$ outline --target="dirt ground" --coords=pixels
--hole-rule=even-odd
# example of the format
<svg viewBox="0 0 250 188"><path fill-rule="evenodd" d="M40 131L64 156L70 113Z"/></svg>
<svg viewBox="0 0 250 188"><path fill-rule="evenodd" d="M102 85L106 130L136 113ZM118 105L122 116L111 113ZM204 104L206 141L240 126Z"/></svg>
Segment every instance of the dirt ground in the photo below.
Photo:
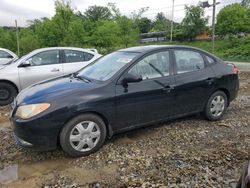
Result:
<svg viewBox="0 0 250 188"><path fill-rule="evenodd" d="M8 122L9 110L8 106L0 109L0 187L72 187L235 187L237 181L243 168L250 158L250 73L240 73L240 92L238 98L232 102L223 120L216 122L210 122L197 115L145 128L118 135L107 141L105 145L97 152L89 156L75 159L69 158L59 149L52 152L38 152L22 149L15 144L12 138L12 131Z"/></svg>

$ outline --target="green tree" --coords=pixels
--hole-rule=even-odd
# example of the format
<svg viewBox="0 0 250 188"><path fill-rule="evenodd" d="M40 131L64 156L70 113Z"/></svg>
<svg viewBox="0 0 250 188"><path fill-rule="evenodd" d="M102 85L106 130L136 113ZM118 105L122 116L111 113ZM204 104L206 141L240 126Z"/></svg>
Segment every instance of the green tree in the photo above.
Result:
<svg viewBox="0 0 250 188"><path fill-rule="evenodd" d="M121 13L118 7L117 7L115 3L108 3L108 5L107 5L112 15L113 19L114 19L121 16Z"/></svg>
<svg viewBox="0 0 250 188"><path fill-rule="evenodd" d="M139 34L139 30L137 26L137 24L133 23L133 21L127 17L126 16L122 16L118 18L117 18L116 22L117 22L119 29L119 36L123 45L126 47L128 47L129 44L134 43L137 41Z"/></svg>
<svg viewBox="0 0 250 188"><path fill-rule="evenodd" d="M74 20L75 16L72 9L69 1L57 0L55 2L55 10L56 14L55 15L52 19L52 24L54 28L50 28L53 29L56 36L58 40L58 44L62 46L68 45L67 35L68 35L70 31L69 30L70 22Z"/></svg>
<svg viewBox="0 0 250 188"><path fill-rule="evenodd" d="M111 21L107 20L102 20L104 21L99 21L98 25L95 31L91 37L90 38L90 44L95 47L103 47L108 49L113 49L119 44L119 40L118 36L119 30L118 25Z"/></svg>
<svg viewBox="0 0 250 188"><path fill-rule="evenodd" d="M155 21L153 23L152 31L166 31L170 30L171 22L169 19L167 19L163 12L161 12L157 14L155 18Z"/></svg>
<svg viewBox="0 0 250 188"><path fill-rule="evenodd" d="M4 28L0 28L0 47L6 48L11 50L15 52L17 51L16 37L15 33L15 29L13 28L6 29Z"/></svg>
<svg viewBox="0 0 250 188"><path fill-rule="evenodd" d="M27 54L27 53L36 49L40 47L40 44L38 39L34 32L33 33L32 29L28 28L25 28L20 31L20 41L19 39L20 45L20 53L23 54Z"/></svg>
<svg viewBox="0 0 250 188"><path fill-rule="evenodd" d="M242 0L242 5L246 7L250 8L250 0Z"/></svg>
<svg viewBox="0 0 250 188"><path fill-rule="evenodd" d="M145 17L144 17L140 19L139 18L138 24L138 28L139 26L140 33L145 33L149 32L151 28L151 24L152 24L150 19L149 19Z"/></svg>
<svg viewBox="0 0 250 188"><path fill-rule="evenodd" d="M202 33L206 31L206 25L208 22L208 17L207 19L204 15L204 10L202 7L198 6L185 6L185 16L181 24L183 29L183 33L185 37L191 40L193 40L195 36Z"/></svg>
<svg viewBox="0 0 250 188"><path fill-rule="evenodd" d="M248 9L239 4L233 4L227 6L222 9L221 10L217 16L217 19L216 30L218 34L224 36L222 35L231 34L236 34L240 32L244 32L249 31L250 19Z"/></svg>
<svg viewBox="0 0 250 188"><path fill-rule="evenodd" d="M88 8L84 13L85 17L90 20L95 22L101 20L110 20L112 16L112 14L108 7L93 5L95 6L92 6L88 7Z"/></svg>

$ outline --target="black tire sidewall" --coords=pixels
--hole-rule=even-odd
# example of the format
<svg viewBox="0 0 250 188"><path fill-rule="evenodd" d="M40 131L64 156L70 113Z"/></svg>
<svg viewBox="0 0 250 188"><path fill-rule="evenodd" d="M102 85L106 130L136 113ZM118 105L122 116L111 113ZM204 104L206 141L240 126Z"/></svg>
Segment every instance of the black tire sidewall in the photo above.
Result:
<svg viewBox="0 0 250 188"><path fill-rule="evenodd" d="M205 113L205 116L208 120L213 121L220 120L224 115L226 111L228 104L228 99L226 95L223 91L217 91L213 93L209 98L206 105L204 115ZM225 102L225 106L224 110L220 116L216 117L211 114L210 108L212 100L217 96L222 96L224 98Z"/></svg>
<svg viewBox="0 0 250 188"><path fill-rule="evenodd" d="M10 104L12 101L13 103L13 101L17 94L17 90L16 89L13 85L8 83L3 82L1 83L0 84L0 89L4 89L8 90L8 91L10 94L8 98L9 99L3 100L0 99L0 106L2 106Z"/></svg>
<svg viewBox="0 0 250 188"><path fill-rule="evenodd" d="M99 116L92 114L82 114L84 115L79 115L72 119L67 123L65 125L62 130L60 134L60 144L62 148L66 153L72 157L75 157L86 156L96 151L104 144L106 137L107 132L106 127L104 122ZM95 147L91 150L90 151L82 152L75 150L71 145L69 139L71 131L75 125L83 121L92 121L96 123L99 126L101 134L98 142Z"/></svg>

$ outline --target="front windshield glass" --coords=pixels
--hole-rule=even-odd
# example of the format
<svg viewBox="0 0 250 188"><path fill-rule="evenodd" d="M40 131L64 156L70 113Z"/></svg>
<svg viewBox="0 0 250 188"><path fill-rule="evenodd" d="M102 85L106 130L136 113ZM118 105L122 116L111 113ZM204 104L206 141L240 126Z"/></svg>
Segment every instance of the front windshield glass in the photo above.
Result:
<svg viewBox="0 0 250 188"><path fill-rule="evenodd" d="M123 67L127 64L131 62L135 57L139 53L129 52L114 52L112 53L107 55L90 64L79 72L77 76L100 81L105 81L109 79Z"/></svg>
<svg viewBox="0 0 250 188"><path fill-rule="evenodd" d="M17 57L12 59L6 63L4 64L7 65L8 65L16 62L25 56L20 56L22 57Z"/></svg>

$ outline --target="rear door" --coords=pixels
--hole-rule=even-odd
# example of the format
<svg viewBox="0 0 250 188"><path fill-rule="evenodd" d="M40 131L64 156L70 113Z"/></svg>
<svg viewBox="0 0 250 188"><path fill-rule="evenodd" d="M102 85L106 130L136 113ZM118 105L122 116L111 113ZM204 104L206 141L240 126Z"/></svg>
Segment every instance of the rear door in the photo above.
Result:
<svg viewBox="0 0 250 188"><path fill-rule="evenodd" d="M76 50L63 50L63 71L64 75L70 74L79 70L87 65L93 61L94 55L90 53Z"/></svg>
<svg viewBox="0 0 250 188"><path fill-rule="evenodd" d="M30 66L24 67L18 67L20 83L22 89L30 85L47 79L56 77L64 75L63 74L63 69L60 56L59 50L48 50L36 54L26 60L30 63Z"/></svg>
<svg viewBox="0 0 250 188"><path fill-rule="evenodd" d="M175 77L174 75L175 83L176 105L174 105L175 111L179 114L184 114L199 111L203 109L204 105L209 94L212 89L215 77L215 75L211 68L207 65L204 57L201 52L195 50L187 49L176 49L172 51L175 60L175 64L174 68L175 72Z"/></svg>

